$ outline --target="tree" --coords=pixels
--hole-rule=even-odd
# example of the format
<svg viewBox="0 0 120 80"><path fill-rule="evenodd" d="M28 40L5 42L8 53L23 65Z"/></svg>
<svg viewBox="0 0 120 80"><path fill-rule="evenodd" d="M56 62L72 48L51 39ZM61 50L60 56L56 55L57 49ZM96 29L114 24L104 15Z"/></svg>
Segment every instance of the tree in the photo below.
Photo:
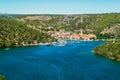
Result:
<svg viewBox="0 0 120 80"><path fill-rule="evenodd" d="M2 75L0 75L0 80L5 80L5 77Z"/></svg>
<svg viewBox="0 0 120 80"><path fill-rule="evenodd" d="M3 47L4 46L4 42L1 38L0 40L0 47Z"/></svg>

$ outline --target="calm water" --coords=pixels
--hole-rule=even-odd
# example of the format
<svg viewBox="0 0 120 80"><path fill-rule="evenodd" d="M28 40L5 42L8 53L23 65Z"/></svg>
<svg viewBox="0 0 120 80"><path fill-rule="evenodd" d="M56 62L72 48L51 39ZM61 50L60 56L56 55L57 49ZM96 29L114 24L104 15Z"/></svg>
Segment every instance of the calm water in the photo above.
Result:
<svg viewBox="0 0 120 80"><path fill-rule="evenodd" d="M5 75L7 80L120 80L120 62L110 60L104 57L99 56L92 53L92 49L96 46L102 43L102 41L88 42L80 41L78 44L78 41L69 41L67 45L65 46L38 46L24 47L10 48L9 50L7 49L0 49L0 74L1 74Z"/></svg>

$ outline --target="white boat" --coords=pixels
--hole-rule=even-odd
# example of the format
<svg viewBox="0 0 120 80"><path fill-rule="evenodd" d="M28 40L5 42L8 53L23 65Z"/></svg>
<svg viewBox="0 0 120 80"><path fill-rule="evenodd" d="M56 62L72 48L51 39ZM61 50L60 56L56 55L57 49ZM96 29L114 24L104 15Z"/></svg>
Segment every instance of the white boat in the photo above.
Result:
<svg viewBox="0 0 120 80"><path fill-rule="evenodd" d="M50 43L39 43L39 45L48 46L53 45Z"/></svg>
<svg viewBox="0 0 120 80"><path fill-rule="evenodd" d="M65 46L67 43L68 42L62 39L58 39L57 43L59 47L60 46Z"/></svg>
<svg viewBox="0 0 120 80"><path fill-rule="evenodd" d="M5 50L9 50L11 48L5 48Z"/></svg>

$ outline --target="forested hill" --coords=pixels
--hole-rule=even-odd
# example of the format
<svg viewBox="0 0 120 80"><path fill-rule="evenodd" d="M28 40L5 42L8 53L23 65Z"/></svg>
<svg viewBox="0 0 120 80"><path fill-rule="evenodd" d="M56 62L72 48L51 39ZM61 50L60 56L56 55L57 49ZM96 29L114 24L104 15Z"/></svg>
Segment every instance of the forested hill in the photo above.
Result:
<svg viewBox="0 0 120 80"><path fill-rule="evenodd" d="M100 33L104 33L102 34L108 33L117 35L120 34L120 14L118 13L111 13L109 14L92 14L76 15L17 15L16 18L17 20L25 22L30 26L31 25L36 28L39 29L49 29L49 28L54 30L65 29L67 31L72 31L80 29L84 29L84 32L87 33L96 33L94 34Z"/></svg>
<svg viewBox="0 0 120 80"><path fill-rule="evenodd" d="M21 22L16 20L16 18L12 18L11 16L7 17L9 16L5 16L1 15L0 18L0 47L7 47L12 46L27 45L38 44L40 42L48 42L56 40L45 33L41 32L40 32L31 28L28 28L25 23Z"/></svg>
<svg viewBox="0 0 120 80"><path fill-rule="evenodd" d="M120 38L120 14L118 13L112 13L108 14L93 14L75 15L13 15L5 14L0 15L0 47L7 46L19 45L36 44L40 42L48 42L57 40L51 37L47 33L47 31L55 31L63 29L66 31L71 31L75 32L76 30L83 29L83 32L86 33L92 33L96 34L98 38L111 38L115 37Z"/></svg>
<svg viewBox="0 0 120 80"><path fill-rule="evenodd" d="M100 55L108 57L108 58L120 61L120 40L116 40L114 41L108 41L101 45L96 47L94 50L95 53Z"/></svg>

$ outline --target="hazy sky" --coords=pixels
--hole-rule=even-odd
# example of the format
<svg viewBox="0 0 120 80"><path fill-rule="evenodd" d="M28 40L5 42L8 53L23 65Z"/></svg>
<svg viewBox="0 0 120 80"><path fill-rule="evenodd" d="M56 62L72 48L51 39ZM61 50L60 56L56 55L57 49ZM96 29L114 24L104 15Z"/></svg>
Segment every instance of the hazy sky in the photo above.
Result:
<svg viewBox="0 0 120 80"><path fill-rule="evenodd" d="M86 13L84 14L91 13L105 13L116 12L120 12L120 0L0 0L0 12L5 13L26 14L81 14Z"/></svg>

